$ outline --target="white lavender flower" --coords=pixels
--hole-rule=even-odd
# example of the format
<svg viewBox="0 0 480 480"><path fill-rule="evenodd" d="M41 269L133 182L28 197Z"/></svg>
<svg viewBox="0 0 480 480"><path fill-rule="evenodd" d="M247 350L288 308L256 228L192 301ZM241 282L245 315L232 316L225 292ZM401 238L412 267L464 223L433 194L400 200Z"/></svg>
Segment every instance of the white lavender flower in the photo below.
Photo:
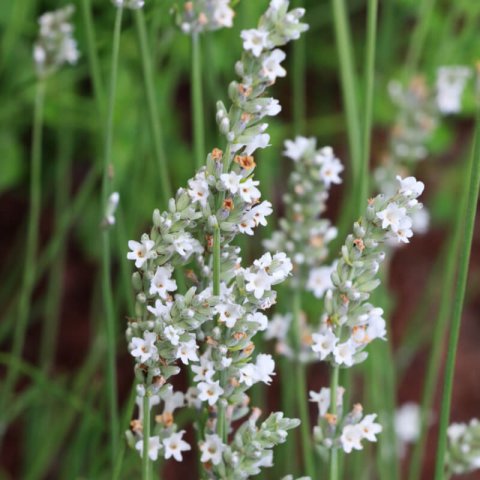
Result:
<svg viewBox="0 0 480 480"><path fill-rule="evenodd" d="M39 17L38 21L40 28L38 37L34 45L33 56L38 76L43 78L56 71L66 63L73 65L78 61L79 53L75 39L73 37L73 26L70 21L75 9L73 5L67 5L66 7L50 12L48 12Z"/></svg>
<svg viewBox="0 0 480 480"><path fill-rule="evenodd" d="M457 113L461 111L461 105L462 95L468 80L471 76L472 72L470 68L462 66L444 66L439 68L438 67L436 82L436 100L439 111L445 115Z"/></svg>
<svg viewBox="0 0 480 480"><path fill-rule="evenodd" d="M446 463L448 470L454 474L465 474L480 469L480 423L478 419L473 419L468 423L454 423L449 426L447 431L448 441L448 447L446 459Z"/></svg>
<svg viewBox="0 0 480 480"><path fill-rule="evenodd" d="M187 34L192 34L207 31L212 31L224 28L231 28L233 25L233 20L235 13L230 4L230 0L192 0L184 2L183 10L178 12L177 17L177 22L183 32Z"/></svg>

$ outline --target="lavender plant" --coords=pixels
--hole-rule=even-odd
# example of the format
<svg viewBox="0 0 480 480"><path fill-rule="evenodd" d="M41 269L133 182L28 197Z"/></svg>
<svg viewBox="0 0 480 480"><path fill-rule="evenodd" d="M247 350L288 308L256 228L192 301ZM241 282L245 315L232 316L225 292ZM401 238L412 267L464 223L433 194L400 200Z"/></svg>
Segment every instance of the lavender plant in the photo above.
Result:
<svg viewBox="0 0 480 480"><path fill-rule="evenodd" d="M288 180L288 191L283 198L287 213L279 222L279 230L275 231L270 239L264 241L264 247L270 251L285 251L292 260L293 274L287 281L292 288L311 292L315 297L320 299L331 285L330 276L334 266L323 265L329 254L328 245L337 235L337 230L328 219L320 218L326 209L326 205L332 185L341 183L340 173L344 170L342 164L335 156L330 146L317 149L316 139L297 136L294 141L289 140L285 142L285 155L293 161L294 168ZM314 359L309 342L301 341L299 345L292 345L292 337L289 333L292 318L289 314L276 313L265 334L267 339L276 339L276 349L278 353L297 358L301 361L310 361ZM302 321L298 338L307 340L311 335L311 325Z"/></svg>
<svg viewBox="0 0 480 480"><path fill-rule="evenodd" d="M248 389L257 381L269 384L274 373L274 361L270 355L260 354L253 358L254 345L252 339L257 332L265 330L268 320L263 312L275 303L276 294L272 287L284 281L292 270L291 262L285 253L265 254L248 267L241 267L240 249L231 243L239 233L252 234L255 227L266 224L266 218L272 211L270 201L260 202L259 182L252 177L255 164L253 152L270 144L263 117L278 114L281 108L277 100L265 96L266 89L287 72L281 65L286 53L277 48L298 37L308 26L299 22L304 13L302 9L288 10L288 0L272 0L255 31L263 39L260 51L244 39L244 53L235 68L241 79L230 84L229 95L233 105L228 111L220 101L217 106L217 122L228 143L225 150L214 149L208 156L205 164L188 183L188 188L180 188L164 212L154 210L152 230L138 241L130 241L128 258L134 261L137 270L132 279L136 295L135 317L130 320L126 333L130 352L135 359L135 371L139 384L137 391L142 408L128 435L131 444L139 450L144 460L144 476L148 476L148 459L157 460L160 451L164 458L182 459L182 453L192 447L183 440L184 431L178 429L173 416L174 410L185 403L198 410L201 459L209 478L247 478L258 473L261 467L271 465L271 448L286 439L287 431L298 424L298 420L285 418L281 412L273 413L257 427L260 411L249 407ZM172 391L169 379L181 371L181 365L192 370L194 384L184 395ZM162 414L156 416L152 434L150 430L150 411L157 403L163 406ZM183 293L178 291L183 271L190 285ZM231 424L250 413L235 432Z"/></svg>
<svg viewBox="0 0 480 480"><path fill-rule="evenodd" d="M349 235L341 249L341 255L331 278L333 287L326 292L324 300L325 308L317 333L312 334L312 349L322 361L330 363L332 370L330 389L323 388L319 393L311 392L311 399L319 404L318 424L314 430L314 439L321 450L331 449L330 479L338 478L337 451L340 447L346 453L361 449L363 440L376 441L376 435L382 431L381 425L375 422L376 414L363 415L363 408L358 404L347 414L342 403L343 390L338 385L339 369L351 367L367 359L366 347L373 339L386 339L386 327L382 309L376 308L368 302L371 293L379 284L378 273L380 265L385 257L385 242L390 239L407 244L412 236L412 214L423 207L416 198L423 192L424 185L413 177L398 178L397 192L388 198L381 194L369 200L365 214L353 225L353 233Z"/></svg>
<svg viewBox="0 0 480 480"><path fill-rule="evenodd" d="M473 419L468 423L454 423L449 426L447 431L448 443L448 448L446 454L446 466L449 477L454 474L456 475L469 473L474 471L480 469L480 423L477 419Z"/></svg>

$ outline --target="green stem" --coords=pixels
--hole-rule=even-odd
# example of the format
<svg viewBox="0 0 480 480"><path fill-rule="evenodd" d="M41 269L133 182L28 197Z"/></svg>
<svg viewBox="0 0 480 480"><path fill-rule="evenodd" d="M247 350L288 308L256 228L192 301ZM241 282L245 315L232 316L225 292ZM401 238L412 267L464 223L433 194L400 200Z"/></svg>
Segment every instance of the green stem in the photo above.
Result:
<svg viewBox="0 0 480 480"><path fill-rule="evenodd" d="M413 33L410 38L410 44L407 56L406 64L409 77L413 74L418 67L419 62L425 42L428 29L431 24L431 18L435 6L436 0L422 0L418 9L418 19Z"/></svg>
<svg viewBox="0 0 480 480"><path fill-rule="evenodd" d="M337 46L339 57L343 99L345 107L348 132L350 154L352 166L352 173L355 180L358 178L360 162L361 162L361 134L360 119L357 98L357 85L352 52L352 47L347 17L344 0L332 0L332 4L334 17L334 23Z"/></svg>
<svg viewBox="0 0 480 480"><path fill-rule="evenodd" d="M339 367L335 366L332 370L331 376L330 389L330 410L332 415L337 415L337 392L339 380ZM334 446L331 449L329 476L329 480L338 480L339 477L338 472L338 448Z"/></svg>
<svg viewBox="0 0 480 480"><path fill-rule="evenodd" d="M469 167L469 185L465 192L466 197L465 208L461 215L463 222L463 237L459 247L460 256L457 283L453 299L453 310L450 334L448 341L448 349L445 372L445 377L440 416L439 436L436 457L435 480L445 480L445 470L444 466L447 440L447 430L449 421L455 366L456 353L458 345L463 307L467 283L471 247L475 223L475 218L479 192L480 178L480 110L478 108L475 131L474 144Z"/></svg>
<svg viewBox="0 0 480 480"><path fill-rule="evenodd" d="M293 116L294 134L297 135L305 134L306 126L306 99L305 84L306 62L306 38L304 33L299 39L294 42L293 49L293 64L292 75L293 97ZM298 7L302 7L304 3L304 0L298 0Z"/></svg>
<svg viewBox="0 0 480 480"><path fill-rule="evenodd" d="M111 275L111 250L109 228L104 228L102 232L102 290L107 341L107 390L110 418L110 437L111 463L113 472L118 448L119 433L120 429L118 415L116 365L116 338L115 319ZM117 80L122 18L123 8L118 8L116 12L114 30L110 85L106 126L105 131L105 141L104 166L102 188L102 212L105 212L111 190L111 180L110 176L112 164L113 122Z"/></svg>
<svg viewBox="0 0 480 480"><path fill-rule="evenodd" d="M217 296L220 295L220 284L221 262L221 238L219 225L214 228L213 249L213 295ZM228 432L226 426L226 412L222 400L218 402L217 427L217 434L222 439L223 443L227 443ZM226 380L225 375L225 370L221 371L220 385L224 388Z"/></svg>
<svg viewBox="0 0 480 480"><path fill-rule="evenodd" d="M195 32L192 35L192 60L191 83L191 93L193 113L193 127L194 145L196 168L198 169L204 164L206 152L205 149L205 136L204 113L203 99L202 82L202 65L201 48L199 34Z"/></svg>
<svg viewBox="0 0 480 480"><path fill-rule="evenodd" d="M411 458L409 470L409 480L419 480L420 476L421 470L428 432L428 424L436 390L438 385L438 373L441 368L444 340L447 332L449 317L451 313L452 298L447 292L454 291L455 276L460 243L462 235L462 218L457 215L453 234L448 243L447 257L441 291L442 292L437 319L435 323L431 350L425 377L426 378L423 390L421 406L420 429L419 438L414 447ZM460 211L465 211L465 205L460 205ZM461 200L464 202L467 196L463 195ZM465 185L469 180L465 178Z"/></svg>
<svg viewBox="0 0 480 480"><path fill-rule="evenodd" d="M300 429L302 443L303 461L307 475L313 479L316 478L315 471L315 466L311 441L311 434L310 421L308 409L308 393L305 366L299 359L301 346L301 325L300 321L301 311L301 292L298 286L294 289L293 306L293 331L297 356L295 368L296 376L296 408L300 417L301 423L301 431Z"/></svg>
<svg viewBox="0 0 480 480"><path fill-rule="evenodd" d="M151 132L153 139L154 148L160 175L161 194L164 205L166 206L170 197L172 196L172 191L169 176L167 159L164 144L157 101L155 92L154 77L154 72L152 63L152 59L148 42L143 9L135 10L135 18L141 53L145 91L147 99L147 106L149 115Z"/></svg>
<svg viewBox="0 0 480 480"><path fill-rule="evenodd" d="M358 216L363 212L365 203L369 192L368 180L369 176L369 163L371 143L372 118L375 71L375 55L378 0L368 0L367 25L367 46L366 61L365 84L364 124L362 152L358 184L357 211Z"/></svg>
<svg viewBox="0 0 480 480"><path fill-rule="evenodd" d="M81 4L86 34L87 54L94 92L97 102L99 113L103 115L105 103L105 96L104 87L100 71L99 60L96 47L96 40L94 26L91 9L91 0L82 0Z"/></svg>
<svg viewBox="0 0 480 480"><path fill-rule="evenodd" d="M24 347L26 331L30 314L31 299L35 283L35 273L37 266L37 258L36 260L41 206L41 182L42 160L42 139L44 104L46 85L46 79L40 79L37 84L34 110L30 174L30 207L25 250L25 260L15 328L13 340L12 356L20 360ZM17 381L19 371L15 363L7 372L3 389L2 402L4 411Z"/></svg>
<svg viewBox="0 0 480 480"><path fill-rule="evenodd" d="M142 480L150 480L150 467L149 450L150 428L150 411L149 396L145 393L143 400L143 443L142 466Z"/></svg>

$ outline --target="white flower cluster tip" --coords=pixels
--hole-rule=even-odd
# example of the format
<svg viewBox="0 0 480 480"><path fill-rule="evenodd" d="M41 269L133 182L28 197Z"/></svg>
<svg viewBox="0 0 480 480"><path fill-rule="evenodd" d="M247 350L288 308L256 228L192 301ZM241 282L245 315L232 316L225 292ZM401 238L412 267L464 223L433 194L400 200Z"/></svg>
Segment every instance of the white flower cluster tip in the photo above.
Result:
<svg viewBox="0 0 480 480"><path fill-rule="evenodd" d="M223 28L231 28L233 25L233 20L235 13L230 4L231 0L189 0L184 3L183 10L178 14L177 21L182 31L187 34L199 33L200 32L217 30Z"/></svg>
<svg viewBox="0 0 480 480"><path fill-rule="evenodd" d="M375 422L377 414L370 414L363 416L363 409L360 404L356 404L353 408L351 412L343 417L343 398L344 390L342 387L338 387L336 396L337 400L337 414L333 415L328 412L331 406L331 392L329 388L323 388L318 392L310 391L310 401L317 403L318 409L318 424L314 430L314 438L316 442L320 447L331 448L336 448L341 447L345 453L350 453L354 450L359 450L363 449L362 441L366 440L372 442L376 442L376 435L382 431L381 425Z"/></svg>
<svg viewBox="0 0 480 480"><path fill-rule="evenodd" d="M436 88L436 100L439 111L445 115L457 113L461 111L461 102L464 89L468 80L472 76L472 72L470 68L463 66L444 66L437 69Z"/></svg>
<svg viewBox="0 0 480 480"><path fill-rule="evenodd" d="M144 0L112 0L112 2L116 8L127 8L132 10L136 10L140 9L144 7Z"/></svg>
<svg viewBox="0 0 480 480"><path fill-rule="evenodd" d="M58 69L66 63L70 64L74 64L78 61L79 53L75 39L73 37L73 26L70 21L75 9L73 5L67 5L66 7L50 12L43 14L38 21L40 28L39 35L34 45L33 54L34 61L36 66L37 74L42 77L49 75Z"/></svg>
<svg viewBox="0 0 480 480"><path fill-rule="evenodd" d="M449 426L447 431L448 439L448 449L446 459L446 464L449 471L455 474L465 474L480 469L480 421L477 419L473 419L468 423L454 423Z"/></svg>

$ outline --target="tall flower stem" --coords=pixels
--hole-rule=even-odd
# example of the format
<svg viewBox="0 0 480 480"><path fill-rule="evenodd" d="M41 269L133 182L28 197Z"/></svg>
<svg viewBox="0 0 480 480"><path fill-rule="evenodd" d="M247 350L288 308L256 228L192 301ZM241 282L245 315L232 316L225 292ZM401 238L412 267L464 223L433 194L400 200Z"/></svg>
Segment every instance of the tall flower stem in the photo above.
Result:
<svg viewBox="0 0 480 480"><path fill-rule="evenodd" d="M149 397L146 393L143 398L143 442L142 465L142 480L150 480L151 477L150 472L149 445L150 433L150 404Z"/></svg>
<svg viewBox="0 0 480 480"><path fill-rule="evenodd" d="M431 24L431 17L435 7L436 0L422 0L419 5L418 10L418 20L413 33L410 38L410 44L406 61L407 71L410 75L414 73L418 66L425 43L429 25Z"/></svg>
<svg viewBox="0 0 480 480"><path fill-rule="evenodd" d="M293 103L293 122L295 135L305 134L306 124L306 105L305 84L306 62L306 41L305 36L303 36L295 42L293 46L293 67L292 71ZM303 0L297 1L298 7L302 7L304 2Z"/></svg>
<svg viewBox="0 0 480 480"><path fill-rule="evenodd" d="M358 178L359 168L361 157L361 133L360 120L357 97L357 85L353 58L351 41L347 17L344 0L332 0L335 33L340 65L340 70L342 89L342 94L346 112L347 130L349 141L349 148L352 166L352 173L354 179Z"/></svg>
<svg viewBox="0 0 480 480"><path fill-rule="evenodd" d="M196 166L197 170L203 165L206 152L205 149L205 137L204 114L203 98L202 79L202 64L200 38L198 33L194 32L191 37L192 39L192 59L191 82L191 93L193 112L193 127L194 147Z"/></svg>
<svg viewBox="0 0 480 480"><path fill-rule="evenodd" d="M339 380L339 366L334 366L331 373L330 390L330 409L333 416L337 415L337 392ZM338 450L335 446L331 448L329 475L329 480L338 480L339 477L338 472Z"/></svg>
<svg viewBox="0 0 480 480"><path fill-rule="evenodd" d="M369 0L367 14L367 47L366 58L364 103L363 136L361 161L359 169L358 190L357 215L361 215L369 190L368 180L372 122L373 97L375 78L375 55L376 37L378 4L378 0Z"/></svg>
<svg viewBox="0 0 480 480"><path fill-rule="evenodd" d="M172 196L172 192L164 143L155 91L154 80L154 73L151 54L149 48L143 9L138 9L134 12L141 53L143 73L147 102L147 106L150 122L150 126L153 139L154 149L160 175L161 194L164 206L166 206L170 197Z"/></svg>
<svg viewBox="0 0 480 480"><path fill-rule="evenodd" d="M42 142L44 103L46 84L46 79L40 79L37 84L34 109L33 127L30 170L30 207L25 250L25 260L15 328L13 337L12 358L20 359L24 347L26 331L30 314L31 299L35 283L37 263L36 259L40 218L41 202ZM16 362L7 372L3 388L2 403L2 412L5 411L6 403L10 402L10 397L15 386L19 373Z"/></svg>
<svg viewBox="0 0 480 480"><path fill-rule="evenodd" d="M115 317L111 276L111 252L110 237L108 228L104 228L102 232L102 292L104 308L107 343L107 391L110 419L110 441L112 472L114 467L118 445L120 429L118 415L116 365L116 340ZM116 12L114 30L110 85L105 133L104 166L102 188L102 212L105 211L111 190L111 180L113 129L113 122L117 80L119 51L123 8L118 8Z"/></svg>
<svg viewBox="0 0 480 480"><path fill-rule="evenodd" d="M343 212L338 221L338 239L332 246L331 252L337 251L343 241L354 218L357 210L356 202L362 156L362 147L361 142L362 132L361 128L357 93L357 84L350 32L344 0L331 0L336 41L340 65L340 72L343 102L346 114L347 132L349 143L349 150L351 167L350 183L350 188L345 188L344 192L351 192L351 194L343 196L341 212Z"/></svg>
<svg viewBox="0 0 480 480"><path fill-rule="evenodd" d="M438 383L438 377L437 373L441 368L443 345L448 325L448 321L451 313L452 297L445 292L451 292L454 288L455 276L460 243L462 231L462 218L457 216L456 223L452 237L448 243L449 245L442 285L439 310L434 329L431 350L428 362L422 396L420 419L420 432L419 437L413 449L409 470L409 480L418 480L420 477L422 463L425 451L428 429L429 413L432 407L435 393ZM464 205L459 208L464 212Z"/></svg>
<svg viewBox="0 0 480 480"><path fill-rule="evenodd" d="M457 282L453 298L453 310L451 326L448 342L448 349L445 372L445 376L441 407L439 433L436 459L435 480L445 480L446 476L444 467L447 439L447 431L449 420L455 368L455 362L461 324L461 319L467 283L470 256L480 184L480 107L477 112L474 142L469 167L469 186L465 191L466 199L461 216L463 220L463 235L459 249L460 255Z"/></svg>
<svg viewBox="0 0 480 480"><path fill-rule="evenodd" d="M296 399L297 409L301 422L301 432L303 460L307 475L312 478L316 478L315 471L315 466L312 448L310 422L308 407L307 392L308 392L306 376L305 365L301 363L300 359L301 339L301 325L300 321L301 311L301 292L298 285L294 290L293 305L293 325L297 355L295 368L296 384Z"/></svg>
<svg viewBox="0 0 480 480"><path fill-rule="evenodd" d="M90 72L92 79L93 87L98 107L100 114L103 114L105 103L105 98L104 85L102 81L102 77L100 71L99 60L96 48L96 40L91 8L91 0L82 0L81 4L82 6L82 12L85 26L87 50L87 54Z"/></svg>

